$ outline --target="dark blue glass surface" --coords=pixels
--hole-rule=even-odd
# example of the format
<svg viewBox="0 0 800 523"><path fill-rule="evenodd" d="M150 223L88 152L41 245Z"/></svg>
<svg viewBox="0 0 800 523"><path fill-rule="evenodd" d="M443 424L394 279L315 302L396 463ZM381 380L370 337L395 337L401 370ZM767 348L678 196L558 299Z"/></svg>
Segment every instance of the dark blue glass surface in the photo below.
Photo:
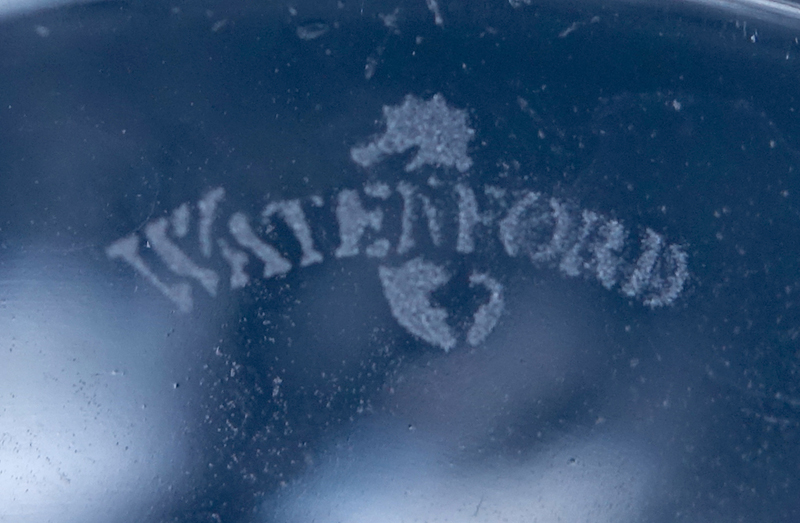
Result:
<svg viewBox="0 0 800 523"><path fill-rule="evenodd" d="M791 5L740 3L712 11L696 5L504 1L450 3L429 1L192 3L100 2L4 15L0 22L0 522L608 521L798 521L800 413L798 275L800 271L800 145L798 56Z"/></svg>

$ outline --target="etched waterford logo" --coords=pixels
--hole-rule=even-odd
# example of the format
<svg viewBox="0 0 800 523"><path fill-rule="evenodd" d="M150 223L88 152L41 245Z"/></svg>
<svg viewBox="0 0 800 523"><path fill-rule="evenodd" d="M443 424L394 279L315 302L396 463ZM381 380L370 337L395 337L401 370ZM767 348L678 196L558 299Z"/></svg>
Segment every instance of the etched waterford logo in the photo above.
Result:
<svg viewBox="0 0 800 523"><path fill-rule="evenodd" d="M330 195L268 202L255 220L240 211L223 217L224 188L210 189L193 207L186 203L174 209L169 217L156 218L145 225L143 237L137 232L112 243L106 250L108 257L124 261L185 313L194 308L193 283L214 298L224 283L220 273L208 267L216 253L228 268L227 288L234 290L247 286L255 276L269 280L324 261L327 256L342 259L361 256L376 260L376 271L391 312L398 324L415 337L447 351L462 342L474 346L483 342L496 326L504 309L503 270L494 275L481 264L456 282L448 261L456 257L527 258L532 267L556 270L566 276L593 279L607 290L615 290L652 308L670 305L680 296L689 276L686 250L649 228L638 239L619 221L533 190L511 190L495 185L472 186L464 180L473 163L467 149L475 135L465 110L450 107L440 94L427 101L408 95L399 106L383 108L385 132L350 150L351 159L362 168L370 169L391 155L414 152L403 171L408 174L425 166L456 173L456 181L444 181L432 176L425 185L402 179L397 182L371 181L358 188L344 188ZM453 326L452 312L434 300L437 290L458 283L485 296L464 326ZM281 221L300 250L299 260L292 260L265 234ZM178 283L165 283L139 252L146 245L172 274L184 279ZM328 252L319 249L315 241L330 223L335 224L338 244ZM326 210L326 201L331 203L330 220L308 220L310 208ZM197 262L184 249L195 241ZM228 234L216 235L218 220L225 223ZM196 235L191 233L193 212L197 214Z"/></svg>

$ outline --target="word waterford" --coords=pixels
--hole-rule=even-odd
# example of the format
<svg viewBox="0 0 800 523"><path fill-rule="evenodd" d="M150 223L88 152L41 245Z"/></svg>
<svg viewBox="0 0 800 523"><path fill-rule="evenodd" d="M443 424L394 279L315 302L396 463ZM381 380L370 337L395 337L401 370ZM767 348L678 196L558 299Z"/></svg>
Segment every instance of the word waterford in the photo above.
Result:
<svg viewBox="0 0 800 523"><path fill-rule="evenodd" d="M635 237L622 222L534 190L511 190L492 184L472 186L462 177L450 182L431 175L426 183L413 183L402 176L393 182L373 181L325 196L269 201L255 218L239 211L222 212L226 191L221 187L209 189L195 204L187 202L145 225L142 233L133 233L112 243L105 251L110 258L125 262L184 313L194 309L193 285L214 298L225 287L231 290L244 288L255 278L273 279L332 258L366 257L374 260L385 298L396 321L413 336L448 351L461 341L477 346L492 332L504 310L503 270L486 270L487 260L526 258L532 268L553 269L568 277L584 277L652 308L670 305L681 295L689 276L687 251L680 245L670 242L649 227ZM467 146L476 133L468 125L466 111L450 108L439 94L427 101L408 96L401 105L383 108L387 131L364 146L351 148L351 159L365 169L392 155L414 148L417 153L405 169L406 174L428 165L464 174L472 165ZM449 261L457 257L482 261L470 274L466 285L483 288L488 298L473 314L471 325L461 334L448 323L449 312L432 301L432 293L450 282ZM320 239L334 237L336 242L325 248L320 247ZM182 281L163 280L164 269ZM150 265L160 259L160 270Z"/></svg>

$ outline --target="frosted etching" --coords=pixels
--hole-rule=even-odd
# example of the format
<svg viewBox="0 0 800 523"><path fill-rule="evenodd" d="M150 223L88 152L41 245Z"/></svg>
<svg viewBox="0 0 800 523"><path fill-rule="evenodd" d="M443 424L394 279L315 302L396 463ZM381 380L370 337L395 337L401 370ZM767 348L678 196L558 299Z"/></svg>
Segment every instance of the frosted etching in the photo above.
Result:
<svg viewBox="0 0 800 523"><path fill-rule="evenodd" d="M262 219L265 224L269 224L272 216L277 214L281 216L292 231L300 244L302 251L302 258L299 264L304 267L315 263L319 263L323 261L323 255L315 249L310 227L300 204L299 200L293 200L268 204L262 213Z"/></svg>
<svg viewBox="0 0 800 523"><path fill-rule="evenodd" d="M458 233L456 250L461 253L472 253L475 249L475 244L473 232L474 228L478 225L491 225L492 215L479 212L477 201L474 191L469 187L462 184L457 184L456 189L458 197Z"/></svg>
<svg viewBox="0 0 800 523"><path fill-rule="evenodd" d="M450 277L443 269L420 258L416 258L397 268L392 268L383 266L379 267L379 276L393 315L400 325L416 336L447 351L455 346L456 340L446 321L448 315L447 310L431 305L430 293L447 283Z"/></svg>
<svg viewBox="0 0 800 523"><path fill-rule="evenodd" d="M135 271L175 304L181 312L189 313L193 307L193 303L190 284L184 283L169 285L163 283L149 267L139 253L140 238L134 234L113 242L106 250L107 256L112 259L121 259L133 267Z"/></svg>
<svg viewBox="0 0 800 523"><path fill-rule="evenodd" d="M689 276L688 269L688 254L678 246L670 244L659 259L656 274L651 276L649 286L652 291L644 300L644 304L650 307L659 307L668 305L678 298Z"/></svg>
<svg viewBox="0 0 800 523"><path fill-rule="evenodd" d="M549 214L545 208L538 204L540 195L534 192L527 192L512 207L505 218L499 224L500 237L506 253L510 256L517 256L521 249L530 245L530 233L538 228L542 223L550 220Z"/></svg>
<svg viewBox="0 0 800 523"><path fill-rule="evenodd" d="M211 296L216 296L217 287L219 278L215 272L209 269L202 268L197 265L172 242L168 238L167 233L169 224L166 219L162 218L146 224L145 234L153 249L165 262L174 273L182 276L186 276L196 279L206 290Z"/></svg>
<svg viewBox="0 0 800 523"><path fill-rule="evenodd" d="M260 230L244 212L224 208L224 188L209 189L193 206L188 201L144 225L144 239L135 233L114 242L106 249L107 257L125 262L184 313L193 310L192 281L204 288L207 296L216 297L221 281L234 291L251 285L256 270L263 264L262 278L272 278L324 262L327 256L341 260L358 256L381 261L374 269L394 319L411 335L447 352L460 344L475 346L485 342L500 321L504 310L504 270L493 272L492 264L502 263L497 254L527 262L529 270L554 270L569 278L582 277L651 308L668 306L680 297L690 276L686 250L649 227L636 234L619 220L532 189L513 189L496 185L471 186L464 175L454 181L431 173L424 185L404 179L390 181L371 179L359 187L342 188L323 198L316 194L289 200L267 201L260 214ZM351 157L359 166L370 167L388 155L418 148L406 171L425 165L456 168L464 173L472 164L466 146L474 136L465 110L450 108L440 94L426 102L408 95L400 106L385 107L386 132L367 146L352 148ZM432 292L462 284L489 295L472 313L471 325L465 327L447 308L433 303ZM174 284L166 283L149 264L156 258L168 272L187 280ZM469 277L463 281L452 277L456 257L466 260ZM198 255L227 273L227 277L192 260ZM216 215L227 216L227 231L214 229ZM286 254L297 250L288 245L299 245L300 255ZM334 202L331 210L325 209L325 199ZM196 223L197 237L188 233ZM287 227L275 227L280 220Z"/></svg>
<svg viewBox="0 0 800 523"><path fill-rule="evenodd" d="M405 152L413 147L417 148L416 154L405 167L405 171L413 171L424 165L430 165L438 167L454 167L463 174L472 166L472 159L468 156L467 147L476 132L468 126L467 111L448 107L443 95L437 94L427 101L408 95L401 106L384 106L383 112L386 123L386 132L366 146L353 148L350 157L358 164L364 167L368 167L381 161L386 155Z"/></svg>
<svg viewBox="0 0 800 523"><path fill-rule="evenodd" d="M198 231L201 250L202 254L207 258L211 256L212 245L211 240L211 231L218 205L224 197L225 192L223 188L215 188L208 192L198 203L198 209L200 216L200 222Z"/></svg>
<svg viewBox="0 0 800 523"><path fill-rule="evenodd" d="M242 247L251 251L264 264L263 277L268 278L288 272L292 267L291 263L280 255L276 249L262 241L255 233L252 229L246 216L241 213L235 213L229 221L229 230L231 234Z"/></svg>
<svg viewBox="0 0 800 523"><path fill-rule="evenodd" d="M230 284L232 289L242 288L248 284L250 280L249 275L244 271L244 267L248 264L249 260L248 256L242 251L232 248L225 239L219 238L218 243L221 250L222 257L229 263L231 270Z"/></svg>
<svg viewBox="0 0 800 523"><path fill-rule="evenodd" d="M473 273L470 277L470 286L483 286L490 292L490 298L488 303L480 306L473 316L473 324L467 332L467 341L470 345L477 346L485 340L494 328L499 320L502 314L504 306L503 295L503 286L495 279L485 273Z"/></svg>
<svg viewBox="0 0 800 523"><path fill-rule="evenodd" d="M379 233L382 228L383 212L379 209L371 211L365 210L358 195L358 191L345 190L339 193L337 200L336 216L339 226L340 245L334 253L337 258L354 256L360 254L359 243L367 228ZM381 245L389 247L384 241Z"/></svg>
<svg viewBox="0 0 800 523"><path fill-rule="evenodd" d="M173 232L177 238L184 238L188 233L190 222L190 212L188 203L184 203L172 212L171 217L171 223Z"/></svg>
<svg viewBox="0 0 800 523"><path fill-rule="evenodd" d="M643 251L637 262L629 279L622 287L622 292L626 295L632 297L640 294L648 283L651 277L659 255L663 245L663 240L660 235L648 228L647 235L642 241Z"/></svg>
<svg viewBox="0 0 800 523"><path fill-rule="evenodd" d="M442 241L442 235L439 224L438 211L433 205L428 197L418 194L414 187L410 184L402 181L398 186L398 191L401 195L403 200L403 209L401 221L402 231L397 250L400 254L406 253L413 248L416 244L414 237L414 224L418 219L418 207L421 207L426 217L428 230L433 244L439 246Z"/></svg>

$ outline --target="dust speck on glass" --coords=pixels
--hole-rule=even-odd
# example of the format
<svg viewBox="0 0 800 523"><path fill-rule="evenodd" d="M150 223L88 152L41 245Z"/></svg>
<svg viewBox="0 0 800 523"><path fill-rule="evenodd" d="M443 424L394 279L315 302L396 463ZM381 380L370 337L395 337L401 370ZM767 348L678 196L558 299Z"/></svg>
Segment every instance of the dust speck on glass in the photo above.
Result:
<svg viewBox="0 0 800 523"><path fill-rule="evenodd" d="M0 355L0 522L195 522L554 521L634 522L797 521L800 516L800 418L798 278L800 271L798 180L797 8L788 3L667 3L497 1L473 3L412 0L389 2L150 3L11 3L0 8Z"/></svg>

